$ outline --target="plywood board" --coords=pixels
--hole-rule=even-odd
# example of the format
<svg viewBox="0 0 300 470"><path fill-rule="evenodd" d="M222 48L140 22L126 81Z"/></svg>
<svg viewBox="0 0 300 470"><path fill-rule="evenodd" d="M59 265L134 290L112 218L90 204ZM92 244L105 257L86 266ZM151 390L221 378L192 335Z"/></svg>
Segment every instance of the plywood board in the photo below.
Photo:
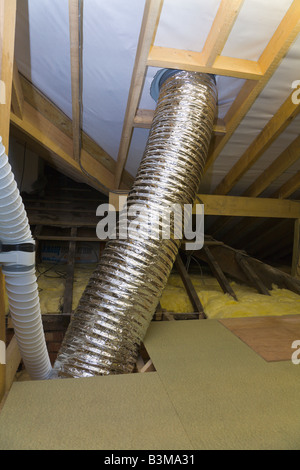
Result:
<svg viewBox="0 0 300 470"><path fill-rule="evenodd" d="M299 392L300 380L299 367L291 362L266 362L238 338L216 320L189 320L173 322L154 322L148 331L144 344L164 385L194 448L199 449L300 449L300 397Z"/></svg>
<svg viewBox="0 0 300 470"><path fill-rule="evenodd" d="M300 315L293 315L289 316L260 317L244 318L239 318L221 319L220 322L264 359L267 361L290 361L293 350L291 346L294 341L300 338Z"/></svg>
<svg viewBox="0 0 300 470"><path fill-rule="evenodd" d="M45 381L15 382L0 415L0 450L22 450L84 450L103 449L107 450L138 449L193 449L156 372L151 373L78 379L68 379Z"/></svg>

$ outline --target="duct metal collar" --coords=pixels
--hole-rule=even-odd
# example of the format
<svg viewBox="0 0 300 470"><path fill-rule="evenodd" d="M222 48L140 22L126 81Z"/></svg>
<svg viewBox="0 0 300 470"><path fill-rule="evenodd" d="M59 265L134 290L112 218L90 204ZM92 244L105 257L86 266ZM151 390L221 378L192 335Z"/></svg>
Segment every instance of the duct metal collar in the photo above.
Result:
<svg viewBox="0 0 300 470"><path fill-rule="evenodd" d="M182 71L183 70L175 69L160 69L155 75L151 84L150 89L150 94L153 99L157 102L159 95L160 89L163 83L170 77ZM215 75L211 74L208 75L210 75L214 78L215 84L216 82Z"/></svg>

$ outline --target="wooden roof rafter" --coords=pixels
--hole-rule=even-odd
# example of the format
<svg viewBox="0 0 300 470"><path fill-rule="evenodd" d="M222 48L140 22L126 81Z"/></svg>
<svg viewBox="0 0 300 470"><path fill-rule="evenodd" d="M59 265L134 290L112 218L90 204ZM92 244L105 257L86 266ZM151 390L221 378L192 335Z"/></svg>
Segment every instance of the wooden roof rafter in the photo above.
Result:
<svg viewBox="0 0 300 470"><path fill-rule="evenodd" d="M237 127L273 74L299 32L300 28L300 0L294 0L260 57L258 61L252 61L221 56L223 49L243 2L238 0L229 2L225 0L221 1L218 11L202 51L198 52L167 48L154 45L155 36L162 4L161 0L147 0L136 59L140 66L139 72L144 78L137 83L137 73L134 68L128 100L119 151L115 184L117 190L119 188L120 176L125 166L130 145L133 128L137 127L150 128L154 111L138 109L139 102L146 72L148 66L198 71L247 79L226 115L223 122L216 123L215 128L216 134L213 140L205 171L212 165ZM147 24L145 17L151 6L156 9L156 18L147 34ZM145 52L148 48L149 52L147 59L145 59ZM149 38L145 47L145 37ZM141 61L141 50L143 50L143 57Z"/></svg>

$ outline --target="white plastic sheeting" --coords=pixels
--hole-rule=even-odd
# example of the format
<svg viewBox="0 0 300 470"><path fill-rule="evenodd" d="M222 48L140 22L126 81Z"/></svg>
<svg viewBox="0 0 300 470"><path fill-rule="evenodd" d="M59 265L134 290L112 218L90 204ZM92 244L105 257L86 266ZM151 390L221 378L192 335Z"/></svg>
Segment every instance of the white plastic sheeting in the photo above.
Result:
<svg viewBox="0 0 300 470"><path fill-rule="evenodd" d="M83 129L115 159L117 158L131 77L144 7L144 0L111 0L107 2L96 0L85 0L83 15ZM18 4L16 40L16 57L20 71L28 78L65 113L71 118L71 90L68 19L68 0L22 0ZM210 193L234 164L291 92L292 81L299 79L300 40L299 36L275 73L231 138L202 182L201 191ZM201 51L221 0L165 0L155 41L155 45ZM245 0L239 15L223 51L223 55L253 60L257 60L292 2L292 0ZM231 193L240 194L292 141L299 133L299 119L296 119L258 162L245 175ZM243 80L225 77L217 77L219 96L219 117L223 117L243 84ZM147 129L134 129L126 169L135 175L149 135ZM155 109L155 104L149 93L151 81L157 69L149 67L140 104L140 108ZM300 163L294 165L272 185L272 192L300 168Z"/></svg>

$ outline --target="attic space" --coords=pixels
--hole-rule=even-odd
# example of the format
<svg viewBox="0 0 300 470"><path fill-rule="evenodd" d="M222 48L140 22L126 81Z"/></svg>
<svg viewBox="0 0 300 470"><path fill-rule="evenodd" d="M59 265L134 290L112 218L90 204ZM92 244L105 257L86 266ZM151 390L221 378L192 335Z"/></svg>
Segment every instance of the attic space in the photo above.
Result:
<svg viewBox="0 0 300 470"><path fill-rule="evenodd" d="M300 0L109 0L0 0L0 450L98 450L104 464L200 463L200 450L300 450L300 29Z"/></svg>

